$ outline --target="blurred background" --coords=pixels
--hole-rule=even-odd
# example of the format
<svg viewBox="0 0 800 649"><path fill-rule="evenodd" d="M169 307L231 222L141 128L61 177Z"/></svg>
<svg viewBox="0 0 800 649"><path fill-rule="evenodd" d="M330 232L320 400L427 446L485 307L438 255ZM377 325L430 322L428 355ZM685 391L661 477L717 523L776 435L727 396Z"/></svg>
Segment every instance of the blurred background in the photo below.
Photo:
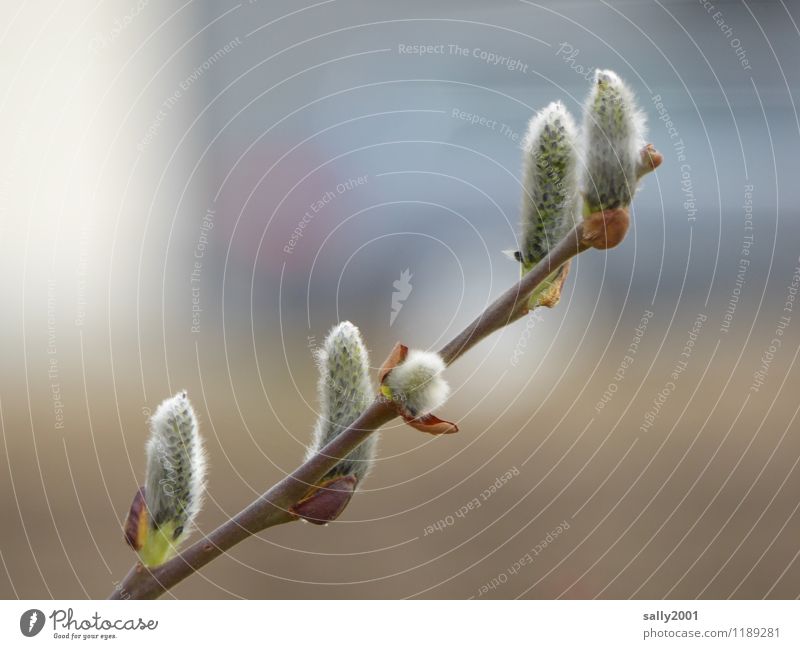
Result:
<svg viewBox="0 0 800 649"><path fill-rule="evenodd" d="M579 116L594 68L613 68L631 84L649 121L650 139L666 157L660 170L646 179L635 201L632 231L618 250L586 253L574 265L560 304L487 339L446 373L455 393L438 415L459 422L460 434L434 439L396 422L382 430L378 465L339 521L324 528L298 524L274 528L242 544L166 596L181 598L796 598L800 593L800 426L798 415L800 185L797 181L800 11L787 2L373 1L163 3L123 0L105 3L36 1L3 5L0 68L0 274L4 287L0 383L0 597L107 597L135 559L122 540L121 523L143 474L148 415L162 399L185 387L197 410L210 457L209 496L194 539L211 530L296 466L308 444L316 412L314 351L333 324L345 318L359 324L377 367L396 341L437 350L518 277L518 268L502 252L517 245L521 137L533 112L556 98ZM393 315L394 284L407 269L410 288Z"/></svg>

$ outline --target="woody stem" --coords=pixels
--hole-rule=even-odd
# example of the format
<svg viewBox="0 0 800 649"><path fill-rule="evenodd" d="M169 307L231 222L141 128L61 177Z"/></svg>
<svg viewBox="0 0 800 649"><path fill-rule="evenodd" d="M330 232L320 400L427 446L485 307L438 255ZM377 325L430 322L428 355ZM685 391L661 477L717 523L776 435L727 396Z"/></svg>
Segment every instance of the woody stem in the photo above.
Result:
<svg viewBox="0 0 800 649"><path fill-rule="evenodd" d="M288 509L306 495L307 491L344 457L376 430L397 416L394 405L378 396L351 425L309 459L237 514L169 561L155 568L147 568L138 562L111 594L110 599L152 599L156 598L240 542L265 529L298 519ZM451 364L483 339L525 314L524 305L531 293L555 270L588 247L583 238L583 224L580 223L566 236L524 277L500 296L439 352L447 365Z"/></svg>

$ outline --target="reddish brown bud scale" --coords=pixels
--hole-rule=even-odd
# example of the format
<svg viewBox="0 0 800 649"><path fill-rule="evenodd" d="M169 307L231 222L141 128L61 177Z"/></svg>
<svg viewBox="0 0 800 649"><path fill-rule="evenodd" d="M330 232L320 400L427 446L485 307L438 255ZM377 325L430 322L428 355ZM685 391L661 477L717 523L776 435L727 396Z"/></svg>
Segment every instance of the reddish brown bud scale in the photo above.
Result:
<svg viewBox="0 0 800 649"><path fill-rule="evenodd" d="M612 248L621 243L625 236L629 227L630 219L628 208L615 208L617 209L596 212L585 217L583 224L582 245L602 250Z"/></svg>
<svg viewBox="0 0 800 649"><path fill-rule="evenodd" d="M641 158L638 169L637 177L641 177L646 174L653 171L661 165L663 161L663 155L655 148L653 144L647 144L641 151Z"/></svg>
<svg viewBox="0 0 800 649"><path fill-rule="evenodd" d="M386 377L392 369L405 360L408 354L408 347L398 342L396 342L389 355L384 362L379 370L378 379L380 384L383 384Z"/></svg>
<svg viewBox="0 0 800 649"><path fill-rule="evenodd" d="M571 264L571 260L565 263L559 270L558 273L546 290L543 291L538 298L538 305L547 308L552 308L558 304L564 284L568 275Z"/></svg>
<svg viewBox="0 0 800 649"><path fill-rule="evenodd" d="M415 417L406 412L402 404L395 401L391 391L386 388L386 380L394 368L406 361L409 351L407 346L397 342L380 368L378 378L381 386L380 395L391 400L398 413L408 425L422 432L434 435L451 434L460 431L455 423L443 420L431 413L423 414Z"/></svg>
<svg viewBox="0 0 800 649"><path fill-rule="evenodd" d="M405 422L412 427L419 431L434 435L449 434L455 433L459 431L458 427L455 423L443 420L432 414L430 414L414 419L402 415Z"/></svg>
<svg viewBox="0 0 800 649"><path fill-rule="evenodd" d="M348 504L356 488L358 479L353 475L335 477L315 487L313 491L302 500L290 508L290 512L296 516L314 524L323 525L336 519L344 510Z"/></svg>
<svg viewBox="0 0 800 649"><path fill-rule="evenodd" d="M124 525L125 540L130 547L137 551L142 549L147 531L148 515L145 499L145 487L140 487L136 493L132 503Z"/></svg>

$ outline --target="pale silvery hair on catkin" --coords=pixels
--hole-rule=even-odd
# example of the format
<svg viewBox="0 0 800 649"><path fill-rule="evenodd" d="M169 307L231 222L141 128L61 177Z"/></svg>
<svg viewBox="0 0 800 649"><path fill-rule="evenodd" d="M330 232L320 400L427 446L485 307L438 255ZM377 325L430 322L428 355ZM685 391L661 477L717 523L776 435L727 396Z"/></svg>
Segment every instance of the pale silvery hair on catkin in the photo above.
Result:
<svg viewBox="0 0 800 649"><path fill-rule="evenodd" d="M592 88L586 101L582 148L585 168L583 176L582 187L588 213L625 207L630 203L638 181L637 172L646 135L646 122L644 114L638 109L633 92L612 70L596 70Z"/></svg>
<svg viewBox="0 0 800 649"><path fill-rule="evenodd" d="M442 358L434 352L411 350L403 362L393 368L385 378L384 384L389 390L391 395L408 417L415 418L423 417L444 404L449 395L450 389L448 384L442 376L446 366Z"/></svg>
<svg viewBox="0 0 800 649"><path fill-rule="evenodd" d="M522 237L519 260L527 271L546 256L551 248L574 226L578 195L577 182L577 130L573 118L561 102L557 101L550 104L531 119L523 144L523 203L521 213Z"/></svg>
<svg viewBox="0 0 800 649"><path fill-rule="evenodd" d="M320 374L318 384L320 410L313 434L313 441L307 452L307 460L354 422L374 398L373 389L369 376L369 357L358 328L347 320L332 328L316 356ZM344 458L324 477L323 481L339 476L354 475L359 482L365 478L371 467L375 456L378 434L371 435Z"/></svg>
<svg viewBox="0 0 800 649"><path fill-rule="evenodd" d="M162 402L150 419L150 435L146 449L147 458L145 499L149 513L151 527L156 528L171 522L175 530L175 540L187 533L202 506L206 461L195 414L185 390Z"/></svg>

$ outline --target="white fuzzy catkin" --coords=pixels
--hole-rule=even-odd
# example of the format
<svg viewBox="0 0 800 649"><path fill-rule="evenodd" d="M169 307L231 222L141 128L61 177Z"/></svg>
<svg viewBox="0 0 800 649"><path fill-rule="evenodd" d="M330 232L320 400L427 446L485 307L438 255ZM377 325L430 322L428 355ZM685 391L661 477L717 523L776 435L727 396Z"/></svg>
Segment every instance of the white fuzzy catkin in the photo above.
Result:
<svg viewBox="0 0 800 649"><path fill-rule="evenodd" d="M523 272L527 272L548 254L549 250L575 225L578 192L577 181L577 130L573 118L561 102L555 101L531 118L523 144L523 176L524 190L521 214L522 238L519 259L523 265Z"/></svg>
<svg viewBox="0 0 800 649"><path fill-rule="evenodd" d="M373 388L369 378L370 368L368 354L357 326L344 320L330 331L317 355L317 360L320 371L318 386L320 411L313 435L313 441L307 452L307 460L347 428L363 411L374 398ZM322 480L326 481L338 476L353 475L361 482L367 475L374 460L378 434L374 433L339 462Z"/></svg>
<svg viewBox="0 0 800 649"><path fill-rule="evenodd" d="M392 369L383 383L391 391L391 396L401 407L408 416L415 418L425 416L443 404L448 399L450 388L442 374L446 367L442 358L437 353L418 350L411 350L404 361Z"/></svg>
<svg viewBox="0 0 800 649"><path fill-rule="evenodd" d="M588 213L624 207L630 204L637 182L637 169L646 134L644 114L638 109L633 93L617 74L610 70L596 70L594 83L586 102L583 130L583 154L585 165L582 187L586 203L584 212Z"/></svg>
<svg viewBox="0 0 800 649"><path fill-rule="evenodd" d="M202 505L206 463L196 417L185 390L162 402L150 420L150 435L146 448L147 460L145 490L145 498L149 514L150 527L156 529L168 526L171 531L172 541L176 542L188 532Z"/></svg>

